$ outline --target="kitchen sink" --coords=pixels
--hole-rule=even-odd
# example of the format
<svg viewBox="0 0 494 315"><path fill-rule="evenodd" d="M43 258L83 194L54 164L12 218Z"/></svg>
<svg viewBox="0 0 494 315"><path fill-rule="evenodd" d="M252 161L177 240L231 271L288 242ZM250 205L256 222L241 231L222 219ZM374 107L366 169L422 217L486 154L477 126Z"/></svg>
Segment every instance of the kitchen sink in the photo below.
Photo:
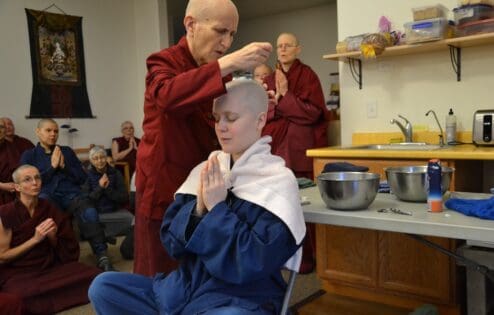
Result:
<svg viewBox="0 0 494 315"><path fill-rule="evenodd" d="M346 149L371 150L415 150L413 151L419 150L426 151L431 150L435 150L440 149L445 147L438 144L430 144L422 142L402 142L404 143L399 143L377 144L361 145L343 148Z"/></svg>

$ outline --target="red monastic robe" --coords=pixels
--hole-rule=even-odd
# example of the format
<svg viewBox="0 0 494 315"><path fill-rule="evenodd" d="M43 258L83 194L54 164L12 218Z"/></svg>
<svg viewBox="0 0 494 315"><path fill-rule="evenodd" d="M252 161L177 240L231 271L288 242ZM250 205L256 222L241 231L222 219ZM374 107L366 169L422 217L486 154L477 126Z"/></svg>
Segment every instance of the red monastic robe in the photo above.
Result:
<svg viewBox="0 0 494 315"><path fill-rule="evenodd" d="M119 160L120 161L127 162L129 166L129 176L132 176L134 174L136 162L137 151L138 150L134 149L128 153L123 159ZM130 144L130 141L126 139L126 138L122 136L123 137L114 138L111 140L117 142L119 151L123 151L128 149ZM140 142L140 138L135 138L136 143L138 146Z"/></svg>
<svg viewBox="0 0 494 315"><path fill-rule="evenodd" d="M0 217L4 228L12 230L11 248L18 246L34 236L36 226L46 219L51 217L57 225L57 243L54 247L47 238L41 242L22 256L1 266L0 271L0 287L2 292L12 294L21 298L23 302L24 312L35 314L52 314L77 305L88 303L87 291L92 280L100 271L100 269L77 262L79 255L79 244L72 229L70 218L64 214L44 199L39 199L37 207L31 218L26 207L18 200L0 207Z"/></svg>
<svg viewBox="0 0 494 315"><path fill-rule="evenodd" d="M327 146L327 120L328 114L320 82L314 71L308 66L296 59L286 74L288 82L288 92L280 98L277 105L269 107L267 124L263 131L263 135L271 135L273 139L272 144L272 153L285 159L286 164L298 177L302 176L312 178L312 159L306 156L306 149ZM265 79L269 90L276 90L275 83L275 71Z"/></svg>
<svg viewBox="0 0 494 315"><path fill-rule="evenodd" d="M12 175L13 171L19 166L19 162L21 154L14 144L4 139L0 144L0 182L6 183L13 182ZM15 192L11 192L0 190L0 206L14 200L16 195L15 196Z"/></svg>
<svg viewBox="0 0 494 315"><path fill-rule="evenodd" d="M219 148L211 117L213 99L227 92L224 84L232 77L222 78L218 62L214 61L199 67L192 57L184 36L178 44L151 55L147 60L148 73L146 79L143 128L144 134L138 147L136 173L136 215L135 238L135 255L134 272L152 276L159 271L168 272L178 266L166 255L159 238L159 230L165 210L172 201L174 193L186 178L193 167L206 159L211 151Z"/></svg>
<svg viewBox="0 0 494 315"><path fill-rule="evenodd" d="M22 301L18 296L1 292L0 293L0 314L11 315L22 315Z"/></svg>
<svg viewBox="0 0 494 315"><path fill-rule="evenodd" d="M20 152L21 156L23 152L29 149L31 149L35 147L35 146L31 141L26 138L16 135L14 135L13 140L12 142L19 152Z"/></svg>

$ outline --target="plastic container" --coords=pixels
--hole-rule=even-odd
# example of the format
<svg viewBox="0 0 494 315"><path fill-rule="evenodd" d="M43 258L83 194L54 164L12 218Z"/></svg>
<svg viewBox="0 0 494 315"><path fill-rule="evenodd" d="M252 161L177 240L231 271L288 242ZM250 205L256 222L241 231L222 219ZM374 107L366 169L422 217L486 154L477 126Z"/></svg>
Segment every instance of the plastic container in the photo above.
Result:
<svg viewBox="0 0 494 315"><path fill-rule="evenodd" d="M471 22L460 25L457 28L457 35L460 36L464 36L482 33L485 33L494 32L494 17L493 19L489 19Z"/></svg>
<svg viewBox="0 0 494 315"><path fill-rule="evenodd" d="M468 5L453 9L455 21L455 25L461 25L465 23L482 20L494 18L494 7L487 5L478 4L476 5Z"/></svg>
<svg viewBox="0 0 494 315"><path fill-rule="evenodd" d="M414 22L409 22L404 24L406 42L407 44L439 40L447 37L448 25L448 20L444 18L437 18L433 19L425 20Z"/></svg>
<svg viewBox="0 0 494 315"><path fill-rule="evenodd" d="M448 114L446 117L446 144L448 144L456 142L457 122L456 116L455 116L453 111L451 107Z"/></svg>
<svg viewBox="0 0 494 315"><path fill-rule="evenodd" d="M439 159L431 159L428 163L427 169L428 189L427 203L428 203L430 213L431 212L442 212L443 206L442 202L441 179L442 171Z"/></svg>
<svg viewBox="0 0 494 315"><path fill-rule="evenodd" d="M440 4L435 4L437 5L432 5L413 8L412 9L413 15L413 19L414 21L418 21L437 18L447 18L448 10L444 5Z"/></svg>

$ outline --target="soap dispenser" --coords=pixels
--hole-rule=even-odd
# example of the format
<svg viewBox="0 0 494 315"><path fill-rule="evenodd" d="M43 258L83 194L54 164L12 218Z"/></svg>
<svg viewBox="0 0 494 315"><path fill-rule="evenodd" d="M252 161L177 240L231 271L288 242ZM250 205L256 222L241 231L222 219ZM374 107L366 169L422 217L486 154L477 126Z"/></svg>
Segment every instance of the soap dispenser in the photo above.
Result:
<svg viewBox="0 0 494 315"><path fill-rule="evenodd" d="M457 122L456 117L451 107L448 114L446 117L446 144L453 144L456 142Z"/></svg>

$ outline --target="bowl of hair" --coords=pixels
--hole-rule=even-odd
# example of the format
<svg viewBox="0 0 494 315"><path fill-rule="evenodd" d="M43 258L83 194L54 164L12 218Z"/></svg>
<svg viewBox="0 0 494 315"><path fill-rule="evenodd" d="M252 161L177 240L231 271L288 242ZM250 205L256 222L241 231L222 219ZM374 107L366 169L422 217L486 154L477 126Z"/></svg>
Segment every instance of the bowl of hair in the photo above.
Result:
<svg viewBox="0 0 494 315"><path fill-rule="evenodd" d="M323 200L328 208L336 210L354 210L367 209L376 197L379 186L380 178L379 174L364 172L328 172L317 175L317 185Z"/></svg>

